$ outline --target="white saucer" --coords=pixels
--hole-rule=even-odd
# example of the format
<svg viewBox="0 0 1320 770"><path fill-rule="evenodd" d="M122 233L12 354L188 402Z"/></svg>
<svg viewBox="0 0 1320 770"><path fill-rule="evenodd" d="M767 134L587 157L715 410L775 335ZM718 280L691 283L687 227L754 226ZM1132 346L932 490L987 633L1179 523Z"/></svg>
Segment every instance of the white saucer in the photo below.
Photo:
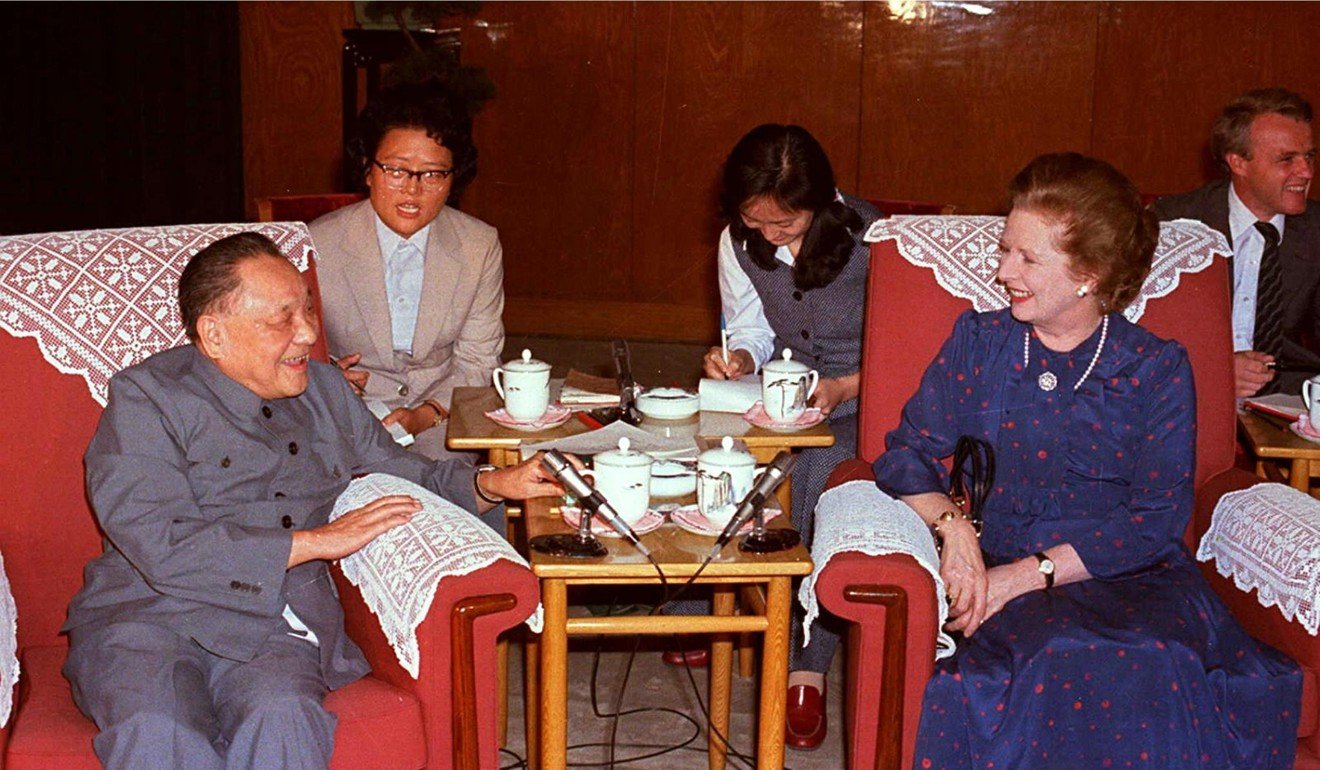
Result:
<svg viewBox="0 0 1320 770"><path fill-rule="evenodd" d="M551 404L543 416L533 421L527 421L517 420L509 416L504 407L488 412L484 415L501 426L520 431L529 432L541 431L560 426L567 422L572 417L572 410L559 404Z"/></svg>
<svg viewBox="0 0 1320 770"><path fill-rule="evenodd" d="M697 535L714 537L720 535L723 530L723 526L715 526L700 510L696 504L681 506L670 512L670 519L677 525L684 530ZM764 508L763 512L767 522L772 520L781 514L781 510L774 508ZM738 534L751 533L755 522L750 520L739 530Z"/></svg>
<svg viewBox="0 0 1320 770"><path fill-rule="evenodd" d="M743 414L743 418L754 426L777 432L792 432L812 427L825 420L825 415L817 408L808 408L796 421L783 423L770 420L764 409L762 400L757 402Z"/></svg>
<svg viewBox="0 0 1320 770"><path fill-rule="evenodd" d="M639 537L659 528L665 522L665 514L649 508L640 520L630 526ZM621 536L605 521L599 517L592 517L592 533L599 537L620 538ZM575 529L579 526L581 511L578 507L564 506L560 508L562 521Z"/></svg>

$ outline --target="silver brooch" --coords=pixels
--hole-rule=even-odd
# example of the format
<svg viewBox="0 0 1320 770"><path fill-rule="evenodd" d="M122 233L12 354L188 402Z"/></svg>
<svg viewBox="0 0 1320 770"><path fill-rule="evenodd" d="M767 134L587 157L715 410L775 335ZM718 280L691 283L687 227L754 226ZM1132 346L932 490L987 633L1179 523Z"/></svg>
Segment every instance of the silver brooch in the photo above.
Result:
<svg viewBox="0 0 1320 770"><path fill-rule="evenodd" d="M1038 376L1038 387L1043 391L1052 391L1057 387L1058 379L1052 372L1046 371Z"/></svg>

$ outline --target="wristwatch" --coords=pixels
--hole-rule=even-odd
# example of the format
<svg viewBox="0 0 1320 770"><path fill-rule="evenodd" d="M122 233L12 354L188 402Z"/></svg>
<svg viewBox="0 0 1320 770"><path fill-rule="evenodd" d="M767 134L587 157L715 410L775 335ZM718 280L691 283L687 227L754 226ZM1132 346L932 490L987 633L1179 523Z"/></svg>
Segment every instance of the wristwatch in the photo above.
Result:
<svg viewBox="0 0 1320 770"><path fill-rule="evenodd" d="M493 505L497 505L505 501L501 498L493 498L487 495L482 489L478 480L483 473L489 472L497 470L496 465L484 464L476 467L473 479L473 485L476 495L482 500Z"/></svg>
<svg viewBox="0 0 1320 770"><path fill-rule="evenodd" d="M1034 555L1038 562L1038 570L1045 578L1046 583L1045 587L1047 590L1053 588L1055 577L1055 564L1044 552L1036 552Z"/></svg>

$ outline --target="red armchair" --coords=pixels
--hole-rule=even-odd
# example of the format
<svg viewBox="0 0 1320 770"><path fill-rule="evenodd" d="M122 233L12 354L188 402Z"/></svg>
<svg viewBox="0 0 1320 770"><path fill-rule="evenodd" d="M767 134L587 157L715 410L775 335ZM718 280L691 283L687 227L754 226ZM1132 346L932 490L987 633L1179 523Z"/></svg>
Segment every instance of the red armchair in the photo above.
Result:
<svg viewBox="0 0 1320 770"><path fill-rule="evenodd" d="M58 634L70 600L82 584L82 566L100 552L100 535L84 494L82 457L103 408L90 392L102 392L106 373L178 343L180 330L173 290L185 259L219 235L250 229L271 235L303 265L316 293L309 238L303 225L239 225L102 231L0 238L0 355L6 363L6 408L0 411L0 474L5 486L4 514L0 518L0 545L18 609L18 648L22 668L11 722L0 733L0 768L98 768L91 744L97 728L77 711L60 670L66 655L66 638ZM498 766L496 635L524 620L536 607L539 592L530 570L504 560L466 576L445 578L417 635L421 654L420 678L413 679L402 668L358 591L336 572L350 634L366 653L374 674L329 695L326 706L338 716L333 768L473 768ZM88 326L108 321L116 333L88 333ZM71 320L69 328L53 324L42 309ZM126 324L127 307L147 311ZM117 363L93 365L84 362L99 355Z"/></svg>
<svg viewBox="0 0 1320 770"><path fill-rule="evenodd" d="M909 556L837 555L823 570L815 590L824 607L850 622L846 704L850 763L853 768L911 768L924 687L933 670L936 614L934 587L929 575ZM858 459L839 465L831 483L870 477L870 464L883 450L884 435L897 426L903 405L915 391L923 371L951 330L953 319L970 305L938 285L931 270L905 261L893 240L873 245L864 351ZM1198 422L1195 513L1186 536L1190 547L1207 528L1216 502L1223 493L1255 484L1259 479L1233 467L1235 430L1227 261L1217 258L1201 273L1182 273L1176 291L1148 303L1140 323L1162 337L1179 339L1189 351L1196 381ZM1296 768L1320 768L1320 736L1317 732L1317 672L1320 668L1320 641L1272 608L1267 609L1203 563L1202 572L1247 630L1294 658L1304 669L1303 697Z"/></svg>

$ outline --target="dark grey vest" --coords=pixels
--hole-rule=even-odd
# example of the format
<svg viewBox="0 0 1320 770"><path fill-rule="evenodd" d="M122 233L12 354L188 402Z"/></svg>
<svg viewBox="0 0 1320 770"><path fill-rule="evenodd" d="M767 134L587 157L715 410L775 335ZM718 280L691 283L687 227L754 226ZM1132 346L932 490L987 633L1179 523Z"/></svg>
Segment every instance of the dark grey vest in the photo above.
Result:
<svg viewBox="0 0 1320 770"><path fill-rule="evenodd" d="M780 262L775 270L767 271L754 264L742 241L733 241L734 254L759 295L767 319L775 334L776 358L787 347L793 349L793 358L817 370L822 378L844 376L860 370L864 302L869 263L869 245L861 240L862 235L872 222L880 217L879 211L867 202L844 195L844 202L860 215L866 225L856 235L856 242L848 263L829 285L807 291L798 290L793 284L791 270Z"/></svg>

